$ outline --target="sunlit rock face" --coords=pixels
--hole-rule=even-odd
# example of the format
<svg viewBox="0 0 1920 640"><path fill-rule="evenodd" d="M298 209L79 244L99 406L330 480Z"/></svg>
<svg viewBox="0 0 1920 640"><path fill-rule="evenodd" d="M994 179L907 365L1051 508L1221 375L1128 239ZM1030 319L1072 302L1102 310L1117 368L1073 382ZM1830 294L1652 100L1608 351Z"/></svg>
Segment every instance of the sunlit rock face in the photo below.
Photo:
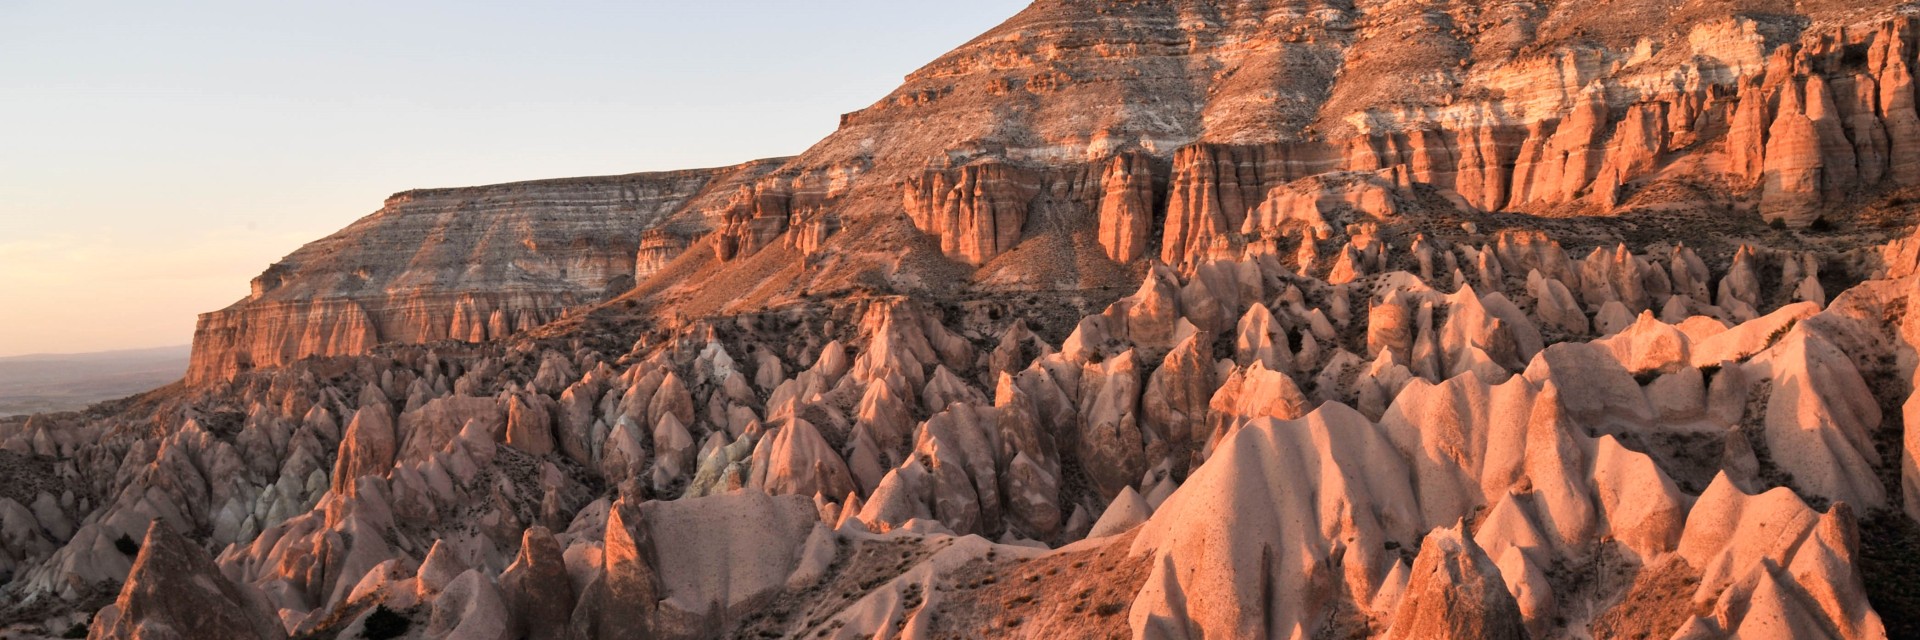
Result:
<svg viewBox="0 0 1920 640"><path fill-rule="evenodd" d="M1684 169L1765 189L1781 214L1807 215L1789 206L1843 200L1849 188L1918 179L1899 134L1912 124L1912 27L1904 22L1876 22L1879 9L1843 3L1804 3L1793 9L1815 24L1699 3L1627 2L1607 6L1363 5L1172 1L1118 3L1064 0L1036 3L1007 22L915 72L891 96L843 118L841 129L789 165L787 172L856 171L851 192L906 181L928 166L957 167L984 161L1031 167L1095 162L1132 149L1167 158L1196 143L1251 148L1193 170L1192 180L1224 180L1220 204L1230 222L1259 202L1274 183L1334 170L1393 170L1453 192L1478 209L1605 212L1628 202L1638 185L1672 165L1671 152L1729 157L1732 165Z"/></svg>
<svg viewBox="0 0 1920 640"><path fill-rule="evenodd" d="M1556 216L1678 211L1761 218L1795 228L1830 222L1875 195L1920 183L1920 120L1914 102L1915 25L1851 3L1807 3L1780 11L1636 1L1597 10L1585 6L1361 5L1178 1L1104 2L1044 1L915 72L892 95L843 117L841 129L796 158L723 169L402 193L369 219L289 256L257 279L249 300L202 318L192 380L221 380L246 367L280 365L303 357L363 353L376 344L491 339L526 331L672 270L675 278L710 275L693 264L667 268L696 245L707 262L734 263L777 249L734 288L759 289L756 303L875 285L922 290L956 282L945 262L976 268L978 284L1005 289L1111 287L1104 261L1126 264L1155 259L1179 269L1254 252L1308 252L1345 218L1393 220L1409 199L1435 198L1467 212L1511 211Z"/></svg>
<svg viewBox="0 0 1920 640"><path fill-rule="evenodd" d="M90 620L102 638L175 624L185 601L236 605L209 625L279 625L258 635L351 638L406 622L413 637L1848 638L1920 634L1901 571L1920 513L1918 415L1920 241L1913 230L1915 25L1911 19L1855 3L1443 5L1046 0L924 68L800 157L725 169L419 192L276 265L248 300L204 319L192 386L93 412L0 423L0 606L36 634ZM212 588L201 601L167 597L152 567L175 567Z"/></svg>
<svg viewBox="0 0 1920 640"><path fill-rule="evenodd" d="M887 636L892 628L988 637L1020 626L1136 637L1270 637L1273 629L1362 637L1742 637L1783 624L1845 638L1885 638L1892 625L1868 600L1887 588L1860 559L1884 550L1859 531L1907 518L1881 479L1912 476L1910 458L1871 445L1905 424L1878 407L1910 401L1908 390L1868 382L1913 375L1914 239L1897 238L1844 272L1861 279L1832 300L1802 299L1808 254L1744 247L1729 263L1703 261L1683 247L1595 249L1580 259L1546 234L1504 233L1482 247L1420 236L1417 250L1367 260L1341 285L1290 270L1271 255L1144 271L1134 292L1059 324L1042 321L1059 304L994 298L946 303L893 296L850 297L747 314L684 320L623 353L568 346L578 335L389 349L382 355L248 371L213 396L159 398L160 408L67 424L42 420L8 428L0 448L65 460L88 498L55 497L53 487L1 501L21 590L79 604L132 570L96 633L120 638L179 614L140 567L209 562L171 530L212 532L221 598L240 604L228 626L271 611L289 636L350 637L401 616L436 638L507 629L533 637L582 637ZM131 565L117 541L158 520ZM1383 237L1337 235L1344 261ZM199 416L159 433L135 425L187 414ZM1426 280L1444 257L1476 268ZM1717 299L1684 282L1734 282ZM1070 610L1084 591L1096 621ZM618 303L593 314L618 326ZM1034 607L1012 623L1006 602ZM1566 572L1604 565L1608 578Z"/></svg>
<svg viewBox="0 0 1920 640"><path fill-rule="evenodd" d="M468 188L416 190L393 195L379 211L280 260L253 281L253 294L229 308L201 316L189 381L223 381L242 369L282 365L305 357L361 354L380 343L421 343L445 340L476 342L507 337L559 318L571 307L601 301L632 288L636 275L647 275L686 247L669 228L644 236L723 185L764 171L765 163L727 168L598 178L576 178ZM705 223L694 217L687 226L698 229Z"/></svg>

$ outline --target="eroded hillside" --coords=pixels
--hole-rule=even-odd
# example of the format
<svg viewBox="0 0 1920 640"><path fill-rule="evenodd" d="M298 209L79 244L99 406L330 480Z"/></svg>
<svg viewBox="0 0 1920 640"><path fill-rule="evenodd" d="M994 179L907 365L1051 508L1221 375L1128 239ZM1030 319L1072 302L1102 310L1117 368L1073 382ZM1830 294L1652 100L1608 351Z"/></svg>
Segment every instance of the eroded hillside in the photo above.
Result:
<svg viewBox="0 0 1920 640"><path fill-rule="evenodd" d="M1904 6L1845 3L1313 3L1045 0L926 67L801 156L725 169L416 192L267 270L249 299L203 318L190 385L88 410L0 423L0 554L6 622L15 633L206 637L715 638L727 637L1558 638L1900 637L1920 632L1920 590L1911 585L1920 513L1920 431L1909 428L1920 324L1907 305L1920 280L1920 122L1912 77L1920 29Z"/></svg>

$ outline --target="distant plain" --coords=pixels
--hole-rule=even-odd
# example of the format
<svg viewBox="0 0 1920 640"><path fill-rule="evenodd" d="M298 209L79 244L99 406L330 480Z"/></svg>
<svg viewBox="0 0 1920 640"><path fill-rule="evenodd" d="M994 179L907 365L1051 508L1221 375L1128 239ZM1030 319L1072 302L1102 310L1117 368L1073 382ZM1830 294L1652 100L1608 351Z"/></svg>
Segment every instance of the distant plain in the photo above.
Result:
<svg viewBox="0 0 1920 640"><path fill-rule="evenodd" d="M77 354L38 354L0 358L0 417L78 410L94 403L130 396L170 384L182 378L188 365L190 347L184 346Z"/></svg>

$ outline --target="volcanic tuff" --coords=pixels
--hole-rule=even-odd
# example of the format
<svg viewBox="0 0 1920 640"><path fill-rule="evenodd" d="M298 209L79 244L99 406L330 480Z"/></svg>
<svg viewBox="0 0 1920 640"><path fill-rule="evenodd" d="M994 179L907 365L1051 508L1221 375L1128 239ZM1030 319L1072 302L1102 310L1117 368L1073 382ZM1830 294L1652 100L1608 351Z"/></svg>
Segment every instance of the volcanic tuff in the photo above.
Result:
<svg viewBox="0 0 1920 640"><path fill-rule="evenodd" d="M1850 2L1356 3L1044 0L929 65L801 156L718 169L401 193L379 212L271 266L248 299L202 318L189 385L81 412L0 422L0 603L11 632L53 634L89 620L92 637L152 637L215 625L235 634L277 615L263 635L354 638L405 623L409 638L908 637L1870 638L1919 634L1920 429L1910 428L1919 358L1920 128L1911 69L1920 61L1920 8ZM232 614L199 620L190 605L211 601Z"/></svg>
<svg viewBox="0 0 1920 640"><path fill-rule="evenodd" d="M222 380L248 368L280 366L306 357L362 354L382 342L422 343L448 339L478 342L510 336L558 318L568 308L601 301L625 291L659 267L661 251L685 246L686 237L707 232L707 222L682 212L772 168L774 160L716 169L538 181L469 188L414 190L390 196L381 210L280 260L252 281L252 295L229 308L201 316L189 382Z"/></svg>
<svg viewBox="0 0 1920 640"><path fill-rule="evenodd" d="M1111 266L1001 257L1030 237L1125 263L1149 254L1174 267L1328 233L1324 210L1348 206L1376 215L1392 215L1391 188L1427 185L1462 209L1562 215L1661 211L1746 212L1804 227L1890 189L1920 184L1920 121L1913 98L1914 36L1909 22L1879 19L1893 8L1852 3L1667 3L1647 0L1605 6L1459 3L1357 5L1245 2L1042 2L913 74L890 97L844 117L840 130L795 159L720 170L403 193L378 214L287 258L256 280L256 296L203 319L193 380L223 379L244 366L272 366L308 355L362 354L375 343L500 337L553 319L567 306L599 301L639 254L641 277L697 242L723 261L740 261L773 244L815 258L773 296L843 290L857 282L916 291L948 279L920 261L866 255L836 231L853 226L858 240L903 251L918 244L894 219L901 213L953 261L985 268L979 283L1019 289L1086 286ZM535 211L557 217L534 227L523 219ZM670 218L686 223L669 231L649 231Z"/></svg>

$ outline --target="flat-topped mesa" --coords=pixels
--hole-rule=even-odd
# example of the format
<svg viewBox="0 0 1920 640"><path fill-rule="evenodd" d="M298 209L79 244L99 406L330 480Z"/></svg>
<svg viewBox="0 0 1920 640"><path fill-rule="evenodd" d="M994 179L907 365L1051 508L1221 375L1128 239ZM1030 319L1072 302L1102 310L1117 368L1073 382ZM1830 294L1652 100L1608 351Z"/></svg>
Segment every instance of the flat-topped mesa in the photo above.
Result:
<svg viewBox="0 0 1920 640"><path fill-rule="evenodd" d="M1431 28L1421 13L1394 7L1299 12L1289 4L1163 0L1123 3L1045 0L909 76L902 86L795 159L715 170L401 193L379 213L268 268L246 301L202 318L192 379L200 382L308 356L360 353L378 343L492 339L522 331L654 274L699 238L719 264L749 258L768 246L845 258L802 272L793 292L881 281L908 288L950 280L934 262L876 248L913 252L915 228L953 262L982 269L984 286L1078 286L1101 278L1053 267L1087 264L1088 252L1122 264L1156 259L1184 272L1207 260L1281 250L1280 235L1301 239L1290 263L1317 270L1345 255L1320 231L1412 210L1630 215L1640 208L1734 216L1745 210L1795 226L1811 225L1847 203L1920 182L1920 110L1915 108L1916 20L1838 3L1804 6L1806 27L1702 9L1675 12L1655 0L1616 2L1604 17L1585 6L1558 5L1530 13L1490 11L1475 24ZM1024 253L1023 242L1046 234L1077 237ZM639 236L671 217L675 236ZM913 225L869 224L905 212Z"/></svg>
<svg viewBox="0 0 1920 640"><path fill-rule="evenodd" d="M686 226L698 228L711 224L694 211L718 189L762 175L776 164L764 161L725 168L537 181L477 187L406 191L390 197L381 210L280 260L253 281L251 295L228 308L200 316L188 381L193 384L222 381L248 368L282 365L306 357L361 354L381 343L422 343L442 340L483 341L515 334L556 319L569 307L596 302L629 290L645 270L665 263L691 243L670 234L651 234L643 247L642 234L675 216L687 217Z"/></svg>
<svg viewBox="0 0 1920 640"><path fill-rule="evenodd" d="M1238 253L1242 221L1281 184L1330 172L1377 172L1404 189L1431 189L1463 210L1521 212L1552 216L1626 214L1643 209L1749 212L1803 227L1853 201L1920 180L1920 118L1914 107L1915 22L1870 9L1818 2L1803 8L1806 27L1698 7L1679 12L1650 0L1613 5L1604 16L1584 6L1555 6L1528 13L1494 9L1453 27L1433 27L1418 13L1391 7L1298 12L1276 3L1167 0L1118 4L1052 0L1035 3L1013 19L912 74L894 94L843 119L842 128L781 170L791 177L840 170L829 206L851 217L894 214L902 206L954 261L982 267L1024 240L1015 225L1034 214L1013 174L1051 176L1090 166L1107 197L1069 204L1097 231L1106 257L1124 262L1152 257L1177 266ZM1134 178L1144 172L1166 187L1146 204ZM1142 251L1138 211L1162 209L1144 224L1158 251ZM1120 161L1135 153L1155 162Z"/></svg>
<svg viewBox="0 0 1920 640"><path fill-rule="evenodd" d="M1914 110L1915 22L1851 0L1558 3L1283 3L1270 0L1038 0L1016 18L909 77L905 86L800 158L711 170L413 192L265 270L247 299L201 320L193 379L239 381L0 427L0 605L63 600L46 630L88 621L97 638L160 634L210 603L240 616L204 616L227 637L276 621L292 637L356 637L405 615L424 637L1087 637L1750 637L1904 638L1914 615L1868 559L1901 551L1894 518L1920 518L1920 397L1910 391L1920 322L1920 235L1868 250L1910 221L1905 207L1860 206L1838 233L1769 231L1760 216L1806 225L1920 181L1920 117ZM520 339L498 340L623 290L620 298ZM125 578L121 600L88 619L95 586ZM293 363L294 359L375 350L376 356ZM395 342L494 340L469 348Z"/></svg>
<svg viewBox="0 0 1920 640"><path fill-rule="evenodd" d="M1196 144L1176 151L1160 259L1181 266L1236 252L1243 243L1241 224L1257 208L1267 207L1281 184L1332 171L1377 171L1401 184L1430 185L1464 209L1528 212L1547 215L1629 213L1636 207L1706 204L1680 201L1646 187L1663 180L1724 184L1749 199L1764 219L1804 227L1858 197L1920 181L1920 144L1911 140L1920 129L1913 103L1914 21L1902 18L1816 33L1774 49L1769 64L1754 64L1748 47L1762 47L1767 37L1744 17L1695 26L1687 41L1666 45L1728 66L1709 70L1705 62L1684 62L1663 68L1691 79L1678 89L1609 67L1580 71L1578 80L1559 79L1562 97L1549 101L1524 93L1460 102L1438 109L1393 112L1374 106L1348 116L1355 128L1344 137L1315 138L1261 145ZM1518 59L1460 79L1492 90L1538 73ZM1710 36L1729 29L1741 36L1731 44ZM1640 68L1660 67L1658 55L1640 63Z"/></svg>

